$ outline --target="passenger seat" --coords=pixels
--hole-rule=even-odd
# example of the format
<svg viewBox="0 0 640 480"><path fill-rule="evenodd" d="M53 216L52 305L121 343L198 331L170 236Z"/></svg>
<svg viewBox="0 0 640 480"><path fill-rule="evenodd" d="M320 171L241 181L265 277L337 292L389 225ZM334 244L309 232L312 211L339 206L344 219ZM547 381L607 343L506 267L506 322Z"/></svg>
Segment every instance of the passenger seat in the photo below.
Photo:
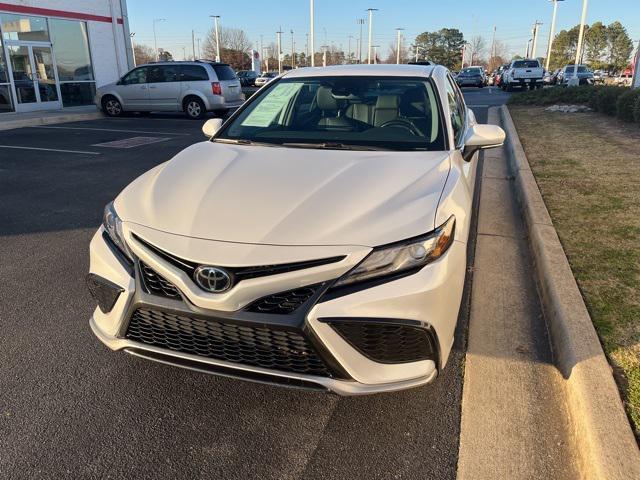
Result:
<svg viewBox="0 0 640 480"><path fill-rule="evenodd" d="M330 89L326 87L320 87L317 92L316 97L317 108L322 112L322 117L318 122L318 126L326 130L351 130L354 124L347 118L341 115L337 99L332 94Z"/></svg>
<svg viewBox="0 0 640 480"><path fill-rule="evenodd" d="M374 126L378 127L385 123L399 118L399 96L395 95L382 95L378 97L373 114Z"/></svg>

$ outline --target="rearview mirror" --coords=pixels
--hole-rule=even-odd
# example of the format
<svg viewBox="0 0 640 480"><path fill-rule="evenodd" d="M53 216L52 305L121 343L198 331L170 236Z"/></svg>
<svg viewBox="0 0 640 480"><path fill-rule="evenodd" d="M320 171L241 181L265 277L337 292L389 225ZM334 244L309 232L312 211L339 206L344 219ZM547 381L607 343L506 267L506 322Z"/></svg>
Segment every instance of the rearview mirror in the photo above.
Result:
<svg viewBox="0 0 640 480"><path fill-rule="evenodd" d="M469 161L475 152L479 150L494 148L502 146L506 136L504 131L501 127L494 125L476 124L468 131L465 139L465 143L463 155L465 160Z"/></svg>
<svg viewBox="0 0 640 480"><path fill-rule="evenodd" d="M217 133L220 129L223 123L222 119L218 118L214 118L206 121L202 128L204 135L210 138Z"/></svg>

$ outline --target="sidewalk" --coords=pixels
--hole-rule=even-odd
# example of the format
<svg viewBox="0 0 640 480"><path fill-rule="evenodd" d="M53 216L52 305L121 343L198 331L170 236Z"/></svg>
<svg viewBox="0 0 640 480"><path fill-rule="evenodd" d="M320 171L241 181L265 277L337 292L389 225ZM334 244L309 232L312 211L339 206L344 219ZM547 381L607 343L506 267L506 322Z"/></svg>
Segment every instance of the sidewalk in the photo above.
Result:
<svg viewBox="0 0 640 480"><path fill-rule="evenodd" d="M6 113L0 114L0 130L6 130L31 126L43 125L103 118L104 116L94 105L89 106L71 107L60 110L27 112L28 113Z"/></svg>
<svg viewBox="0 0 640 480"><path fill-rule="evenodd" d="M575 458L560 374L554 365L548 334L535 282L534 268L526 237L526 231L517 202L503 147L485 152L482 178L467 353L465 363L458 473L459 479L533 479L542 478L565 479L580 478ZM499 124L495 109L490 109L488 124Z"/></svg>

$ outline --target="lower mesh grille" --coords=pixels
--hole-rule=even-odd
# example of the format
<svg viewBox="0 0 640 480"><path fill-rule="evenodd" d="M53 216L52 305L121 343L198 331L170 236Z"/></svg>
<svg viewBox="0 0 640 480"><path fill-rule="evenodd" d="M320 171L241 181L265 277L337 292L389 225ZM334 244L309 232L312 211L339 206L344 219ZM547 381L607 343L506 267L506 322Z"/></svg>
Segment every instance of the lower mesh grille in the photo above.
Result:
<svg viewBox="0 0 640 480"><path fill-rule="evenodd" d="M275 294L262 298L254 302L246 308L247 311L259 313L278 314L289 314L295 311L314 295L316 289L312 287L303 288Z"/></svg>
<svg viewBox="0 0 640 480"><path fill-rule="evenodd" d="M157 310L137 309L132 315L126 335L129 339L146 344L181 352L240 364L290 372L327 377L331 376L330 372L311 344L300 334L286 330L278 330L260 326L241 325L217 320L206 320L173 314Z"/></svg>
<svg viewBox="0 0 640 480"><path fill-rule="evenodd" d="M177 288L170 282L165 279L144 263L140 261L140 268L142 275L142 280L143 284L149 293L169 298L180 298L180 294Z"/></svg>
<svg viewBox="0 0 640 480"><path fill-rule="evenodd" d="M358 321L326 320L345 340L364 355L374 361L382 363L404 363L428 359L435 359L435 341L430 331L419 327L386 323L368 323L364 321Z"/></svg>

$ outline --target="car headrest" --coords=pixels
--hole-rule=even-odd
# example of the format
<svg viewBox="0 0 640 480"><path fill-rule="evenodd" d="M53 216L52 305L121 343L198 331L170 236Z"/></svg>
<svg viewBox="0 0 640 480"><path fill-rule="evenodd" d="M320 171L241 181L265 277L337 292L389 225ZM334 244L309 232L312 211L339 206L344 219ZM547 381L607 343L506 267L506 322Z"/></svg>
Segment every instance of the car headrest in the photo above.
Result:
<svg viewBox="0 0 640 480"><path fill-rule="evenodd" d="M317 92L316 100L318 108L324 111L330 111L337 110L338 106L337 101L332 94L330 89L326 87L320 87Z"/></svg>
<svg viewBox="0 0 640 480"><path fill-rule="evenodd" d="M378 96L375 109L398 109L400 101L398 95L382 95Z"/></svg>

